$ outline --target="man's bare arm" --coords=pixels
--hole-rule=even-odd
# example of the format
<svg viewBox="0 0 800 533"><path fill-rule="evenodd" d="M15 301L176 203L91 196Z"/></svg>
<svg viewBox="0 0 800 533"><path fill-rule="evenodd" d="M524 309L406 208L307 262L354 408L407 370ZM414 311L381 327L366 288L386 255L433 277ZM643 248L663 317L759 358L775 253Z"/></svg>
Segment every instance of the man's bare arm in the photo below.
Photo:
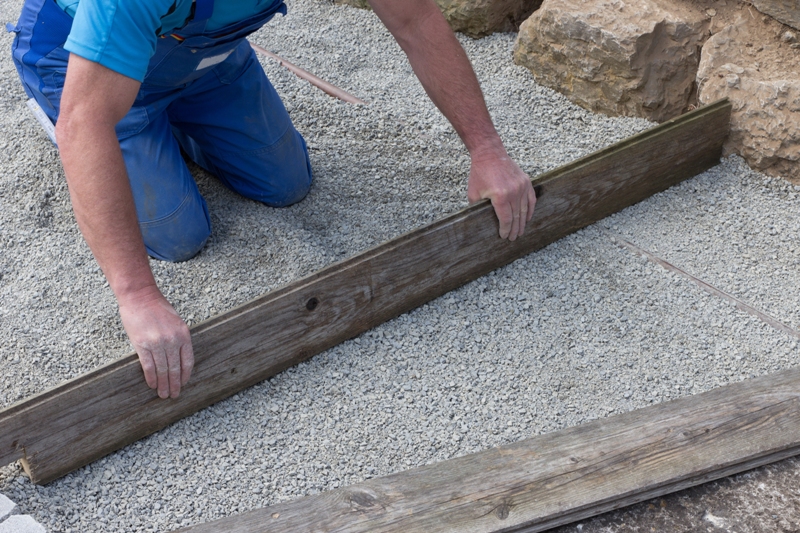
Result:
<svg viewBox="0 0 800 533"><path fill-rule="evenodd" d="M73 54L69 61L56 134L76 219L87 243L93 252L117 299L124 327L139 356L148 386L158 389L160 397L177 397L181 386L189 380L194 360L188 328L160 292L151 273L147 255L139 228L132 194L115 127L131 108L140 87L138 82Z"/></svg>
<svg viewBox="0 0 800 533"><path fill-rule="evenodd" d="M373 9L395 38L408 56L411 65L430 98L451 123L469 150L472 163L468 188L468 198L471 203L489 197L500 222L500 236L512 240L523 234L525 224L532 216L536 200L529 178L508 155L497 133L485 104L479 84L466 54L433 0L370 0Z"/></svg>

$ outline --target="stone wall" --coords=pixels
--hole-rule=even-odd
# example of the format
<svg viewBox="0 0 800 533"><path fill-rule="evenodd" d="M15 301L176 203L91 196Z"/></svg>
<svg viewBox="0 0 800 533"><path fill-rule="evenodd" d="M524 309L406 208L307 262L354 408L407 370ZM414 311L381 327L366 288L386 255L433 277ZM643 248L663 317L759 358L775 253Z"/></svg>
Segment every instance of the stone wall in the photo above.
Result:
<svg viewBox="0 0 800 533"><path fill-rule="evenodd" d="M733 103L730 136L725 146L726 153L737 153L743 156L753 168L774 175L785 177L796 183L800 183L800 51L790 48L796 37L774 42L770 36L781 31L780 25L775 22L742 18L739 22L724 29L710 38L705 44L697 76L699 85L699 100L702 105L726 97ZM798 53L798 62L788 63L781 60L781 48L787 53Z"/></svg>
<svg viewBox="0 0 800 533"><path fill-rule="evenodd" d="M731 135L726 145L726 153L741 154L753 168L800 183L800 39L794 27L800 26L800 3L795 0L753 0L752 4L730 0L545 0L539 10L522 24L514 49L514 62L530 69L537 83L555 89L583 107L608 114L643 117L662 122L694 107L727 97L733 102Z"/></svg>
<svg viewBox="0 0 800 533"><path fill-rule="evenodd" d="M752 4L757 9L784 24L792 27L795 29L800 29L800 3L796 0L752 0Z"/></svg>

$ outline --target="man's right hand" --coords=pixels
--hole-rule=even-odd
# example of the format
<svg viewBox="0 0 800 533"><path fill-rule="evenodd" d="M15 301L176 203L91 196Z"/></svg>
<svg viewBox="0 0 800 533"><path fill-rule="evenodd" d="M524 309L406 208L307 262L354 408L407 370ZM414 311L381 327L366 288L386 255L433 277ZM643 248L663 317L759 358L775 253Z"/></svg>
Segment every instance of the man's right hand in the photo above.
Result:
<svg viewBox="0 0 800 533"><path fill-rule="evenodd" d="M153 286L126 296L124 301L120 301L120 312L125 330L138 355L148 386L157 390L160 398L177 397L182 386L188 382L194 365L194 360L189 328L157 288Z"/></svg>

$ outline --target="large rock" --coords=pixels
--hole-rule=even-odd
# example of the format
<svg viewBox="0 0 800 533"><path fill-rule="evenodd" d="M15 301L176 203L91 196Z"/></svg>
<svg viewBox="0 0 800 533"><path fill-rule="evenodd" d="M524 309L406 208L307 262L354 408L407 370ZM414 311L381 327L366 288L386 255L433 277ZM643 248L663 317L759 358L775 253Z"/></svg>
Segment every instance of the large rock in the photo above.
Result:
<svg viewBox="0 0 800 533"><path fill-rule="evenodd" d="M496 32L506 32L518 30L520 24L530 16L541 4L543 0L436 0L445 17L454 31L458 31L472 37L480 37Z"/></svg>
<svg viewBox="0 0 800 533"><path fill-rule="evenodd" d="M800 2L797 0L751 0L754 7L763 13L768 15L787 25L794 27L796 29L800 29Z"/></svg>
<svg viewBox="0 0 800 533"><path fill-rule="evenodd" d="M694 8L667 0L545 0L540 9L522 24L514 49L514 61L530 69L538 83L561 92L574 102L588 109L612 115L638 116L661 121L677 116L695 102L695 78L702 44L708 37L709 20L705 14Z"/></svg>
<svg viewBox="0 0 800 533"><path fill-rule="evenodd" d="M723 97L729 97L733 105L730 136L725 146L726 153L737 153L743 156L752 167L769 174L784 177L800 184L800 51L780 39L781 26L776 23L768 24L745 16L739 23L729 26L709 39L703 48L698 74L699 99L701 103L708 103Z"/></svg>
<svg viewBox="0 0 800 533"><path fill-rule="evenodd" d="M0 522L4 521L7 518L17 512L17 507L15 503L8 498L2 494L0 494Z"/></svg>
<svg viewBox="0 0 800 533"><path fill-rule="evenodd" d="M503 32L516 31L521 23L542 4L542 0L436 0L445 17L454 31L461 32L471 37L478 38L496 32ZM333 0L337 3L362 8L370 8L366 0Z"/></svg>

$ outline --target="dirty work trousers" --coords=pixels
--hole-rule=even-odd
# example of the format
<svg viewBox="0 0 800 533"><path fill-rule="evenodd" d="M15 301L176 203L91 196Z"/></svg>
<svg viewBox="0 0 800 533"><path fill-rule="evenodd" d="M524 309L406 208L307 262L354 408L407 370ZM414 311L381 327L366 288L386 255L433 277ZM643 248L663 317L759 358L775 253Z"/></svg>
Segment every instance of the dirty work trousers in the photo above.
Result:
<svg viewBox="0 0 800 533"><path fill-rule="evenodd" d="M159 61L157 72L148 71L132 109L116 128L132 189L140 228L148 253L155 258L171 261L187 260L198 253L210 235L211 227L207 206L181 155L181 148L199 165L215 175L229 188L246 197L275 207L286 206L301 200L308 192L312 177L306 143L294 127L286 110L244 37L235 42L227 38L226 58L194 80L177 79L169 83L170 74L181 70L177 62L171 70L169 61L181 61L174 53ZM13 46L13 57L28 96L35 99L53 122L57 121L69 53L63 48L73 21L53 0L27 0L17 26L8 28L17 34ZM208 53L220 57L212 46Z"/></svg>

